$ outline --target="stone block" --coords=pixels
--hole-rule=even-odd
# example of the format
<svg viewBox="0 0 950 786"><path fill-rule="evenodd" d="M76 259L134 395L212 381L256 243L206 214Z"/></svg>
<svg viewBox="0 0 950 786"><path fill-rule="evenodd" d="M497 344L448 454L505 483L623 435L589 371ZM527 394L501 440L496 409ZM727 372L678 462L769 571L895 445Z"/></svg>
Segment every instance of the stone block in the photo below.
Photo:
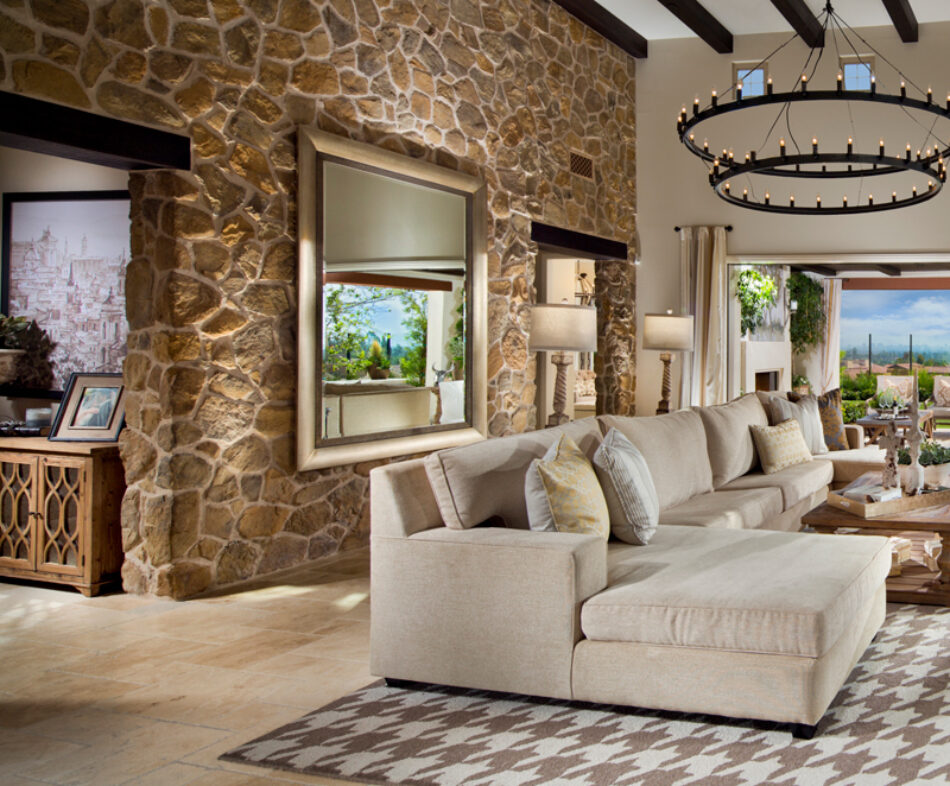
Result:
<svg viewBox="0 0 950 786"><path fill-rule="evenodd" d="M13 63L12 70L13 83L16 91L22 93L85 109L92 106L84 89L70 72L46 62L27 60L18 60Z"/></svg>

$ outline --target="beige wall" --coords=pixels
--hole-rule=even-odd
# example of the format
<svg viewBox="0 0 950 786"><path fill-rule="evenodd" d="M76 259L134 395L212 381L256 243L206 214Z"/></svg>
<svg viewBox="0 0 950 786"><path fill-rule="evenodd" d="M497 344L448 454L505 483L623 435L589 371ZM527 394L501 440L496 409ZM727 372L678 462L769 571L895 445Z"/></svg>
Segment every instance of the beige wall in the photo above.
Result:
<svg viewBox="0 0 950 786"><path fill-rule="evenodd" d="M118 190L128 188L128 173L121 170L50 156L0 146L0 193L34 191L55 191Z"/></svg>
<svg viewBox="0 0 950 786"><path fill-rule="evenodd" d="M757 61L790 36L785 34L735 37L735 53L721 56L697 39L651 41L649 58L638 61L637 80L638 174L640 261L638 271L637 314L679 307L678 237L674 225L734 225L727 242L730 254L768 254L945 251L950 245L950 223L946 219L950 197L945 192L924 205L897 211L850 217L798 217L763 213L734 207L717 198L708 184L705 165L683 148L675 133L675 118L684 104L690 106L697 95L706 104L712 87L721 92L731 84L732 61ZM903 45L893 27L860 29L859 33L924 89L932 85L936 101L943 102L950 89L950 23L920 25L920 43ZM645 351L638 364L637 403L641 414L651 410L659 395L662 368L657 353ZM808 50L798 39L770 61L770 72L778 88L798 76ZM812 86L833 87L838 66L833 47L828 47ZM894 140L894 152L904 148L905 136L887 122L873 125L870 135ZM849 131L839 127L819 140L830 147L832 139L846 140ZM877 70L889 80L890 93L899 90L892 72L880 65ZM800 200L814 200L814 190L811 186L796 197ZM950 139L949 123L941 120L944 140ZM810 135L798 134L801 144L810 144ZM835 191L829 186L824 199Z"/></svg>

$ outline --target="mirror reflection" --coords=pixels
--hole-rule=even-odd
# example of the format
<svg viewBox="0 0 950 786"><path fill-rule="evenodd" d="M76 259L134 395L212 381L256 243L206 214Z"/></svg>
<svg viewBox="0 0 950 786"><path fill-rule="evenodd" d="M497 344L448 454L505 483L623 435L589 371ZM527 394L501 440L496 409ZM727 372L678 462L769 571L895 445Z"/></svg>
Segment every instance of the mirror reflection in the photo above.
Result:
<svg viewBox="0 0 950 786"><path fill-rule="evenodd" d="M471 194L387 174L350 162L322 159L323 238L321 395L318 430L322 441L345 441L362 437L455 428L472 423L465 382L469 351L466 295L471 257Z"/></svg>

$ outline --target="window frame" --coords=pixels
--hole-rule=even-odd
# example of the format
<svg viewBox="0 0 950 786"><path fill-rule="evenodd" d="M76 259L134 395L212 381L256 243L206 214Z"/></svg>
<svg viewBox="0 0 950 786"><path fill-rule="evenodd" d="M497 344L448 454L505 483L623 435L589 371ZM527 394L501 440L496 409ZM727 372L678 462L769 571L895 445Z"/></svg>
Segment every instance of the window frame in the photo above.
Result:
<svg viewBox="0 0 950 786"><path fill-rule="evenodd" d="M769 76L769 66L768 61L734 61L732 64L732 84L734 88L741 80L745 84L745 78L740 79L739 70L752 71L761 69L763 74L762 82L763 86L763 92L754 96L745 96L749 98L767 94L767 87Z"/></svg>

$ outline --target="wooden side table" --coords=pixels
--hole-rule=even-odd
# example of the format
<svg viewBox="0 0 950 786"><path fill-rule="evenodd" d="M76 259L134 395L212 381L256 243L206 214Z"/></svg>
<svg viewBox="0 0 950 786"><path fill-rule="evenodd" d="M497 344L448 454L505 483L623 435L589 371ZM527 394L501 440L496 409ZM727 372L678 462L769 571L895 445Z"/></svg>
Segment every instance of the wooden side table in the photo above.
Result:
<svg viewBox="0 0 950 786"><path fill-rule="evenodd" d="M942 538L942 550L937 562L939 570L934 573L922 567L913 574L887 579L887 601L895 602L950 606L950 505L921 509L902 514L866 519L830 505L824 503L802 517L802 523L822 533L833 533L840 528L860 529L868 534L884 531L936 532Z"/></svg>
<svg viewBox="0 0 950 786"><path fill-rule="evenodd" d="M125 488L124 472L116 444L97 442L52 442L42 438L0 438L0 575L67 584L88 596L95 595L105 585L118 579L124 556L121 545L120 510Z"/></svg>
<svg viewBox="0 0 950 786"><path fill-rule="evenodd" d="M881 419L878 415L869 416L857 419L856 423L864 428L870 442L874 445L878 438L884 434L888 423L894 423L903 435L911 425L911 419L907 417L899 417L895 419ZM934 427L934 410L920 410L919 415L919 424L921 429L926 435L928 439L933 439Z"/></svg>

